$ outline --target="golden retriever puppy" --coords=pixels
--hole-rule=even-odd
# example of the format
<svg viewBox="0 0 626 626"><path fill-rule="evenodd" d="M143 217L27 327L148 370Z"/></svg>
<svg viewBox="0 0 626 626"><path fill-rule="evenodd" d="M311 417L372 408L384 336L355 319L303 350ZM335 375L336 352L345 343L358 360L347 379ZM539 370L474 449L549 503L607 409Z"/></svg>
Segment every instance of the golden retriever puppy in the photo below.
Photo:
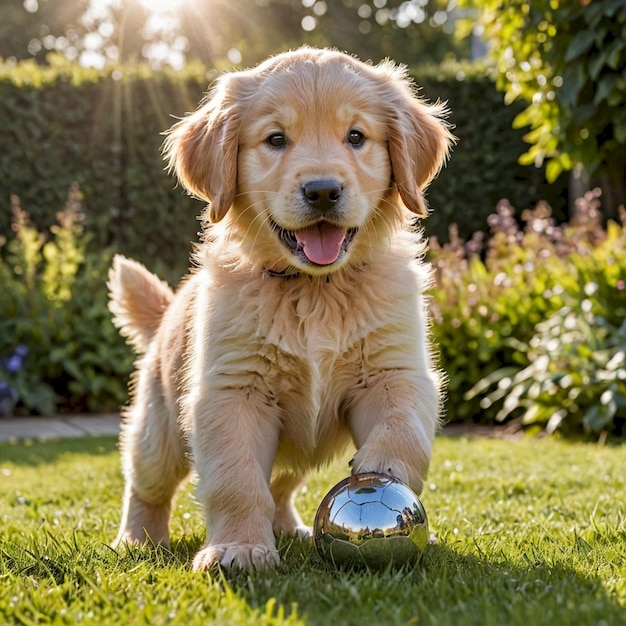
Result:
<svg viewBox="0 0 626 626"><path fill-rule="evenodd" d="M163 148L170 166L189 193L208 202L204 238L196 252L196 266L175 293L142 266L118 255L110 274L111 309L117 325L141 355L121 438L126 485L119 542L167 543L172 498L192 465L198 476L198 495L206 514L206 542L193 561L196 571L218 564L250 569L278 564L274 533L309 533L292 504L294 493L311 469L327 463L352 440L356 448L351 471L388 473L420 492L428 469L440 408L441 379L431 362L423 292L429 281L429 270L421 261L425 246L410 228L412 218L427 216L423 190L444 163L453 137L442 119L444 108L418 99L404 69L386 61L375 67L336 51L305 48L275 56L252 70L223 74L199 109L172 126Z"/></svg>

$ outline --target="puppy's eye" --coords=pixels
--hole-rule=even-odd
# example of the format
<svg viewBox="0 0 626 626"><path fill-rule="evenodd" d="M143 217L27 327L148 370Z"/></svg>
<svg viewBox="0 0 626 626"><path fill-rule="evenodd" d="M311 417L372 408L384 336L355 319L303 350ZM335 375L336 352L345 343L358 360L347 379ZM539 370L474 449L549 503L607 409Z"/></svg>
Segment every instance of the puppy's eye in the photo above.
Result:
<svg viewBox="0 0 626 626"><path fill-rule="evenodd" d="M273 133L266 139L266 143L270 146L275 148L279 148L284 147L287 143L286 136L281 133Z"/></svg>
<svg viewBox="0 0 626 626"><path fill-rule="evenodd" d="M359 147L365 142L365 137L362 132L354 129L349 132L347 136L347 140L350 145L354 147Z"/></svg>

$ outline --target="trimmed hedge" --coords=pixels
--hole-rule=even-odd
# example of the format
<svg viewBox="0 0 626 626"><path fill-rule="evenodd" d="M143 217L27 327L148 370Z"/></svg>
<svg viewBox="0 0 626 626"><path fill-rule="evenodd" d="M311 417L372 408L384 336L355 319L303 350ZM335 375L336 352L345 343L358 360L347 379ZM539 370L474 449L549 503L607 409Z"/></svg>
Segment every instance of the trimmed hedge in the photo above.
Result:
<svg viewBox="0 0 626 626"><path fill-rule="evenodd" d="M21 63L13 71L0 74L0 195L7 206L11 193L19 196L22 205L40 228L46 229L54 223L56 211L63 206L67 190L73 181L80 183L86 226L94 237L91 245L103 248L111 246L135 257L154 267L156 258L164 268L177 268L173 276L177 278L187 265L190 239L196 239L197 217L203 205L188 197L165 172L160 153L161 133L173 123L172 115L181 115L195 107L207 84L206 76L197 70L181 75L154 73L141 68L97 74L66 66L50 69ZM3 210L0 214L0 232L7 232L10 226L11 212Z"/></svg>
<svg viewBox="0 0 626 626"><path fill-rule="evenodd" d="M47 68L27 62L12 66L0 65L0 197L7 207L10 195L15 194L40 228L48 228L54 221L54 209L62 207L69 184L77 180L83 193L87 227L94 236L93 245L117 249L165 272L166 276L175 281L187 266L190 240L197 239L197 218L203 204L186 196L165 171L160 152L162 134L173 122L173 117L194 109L215 73L193 64L183 72L153 72L141 66L97 72L58 62ZM517 165L517 157L524 152L523 131L510 128L519 107L505 107L490 78L478 68L456 66L439 69L418 69L413 72L425 98L447 100L459 142L449 165L433 183L428 194L433 213L425 224L428 233L446 240L449 223L457 222L462 236L466 236L485 219L502 196L519 208L531 207L540 199L549 200L558 218L563 216L566 200L564 183L548 188L544 185L543 170ZM9 211L0 211L0 232L7 232L11 224Z"/></svg>

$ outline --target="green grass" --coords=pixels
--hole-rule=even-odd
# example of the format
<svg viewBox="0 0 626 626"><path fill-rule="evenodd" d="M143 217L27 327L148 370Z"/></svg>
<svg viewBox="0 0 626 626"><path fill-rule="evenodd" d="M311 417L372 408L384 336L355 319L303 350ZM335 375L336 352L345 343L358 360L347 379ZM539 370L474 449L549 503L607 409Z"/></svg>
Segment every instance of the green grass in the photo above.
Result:
<svg viewBox="0 0 626 626"><path fill-rule="evenodd" d="M337 572L323 563L310 546L281 538L282 565L275 571L252 574L227 572L212 577L190 571L190 559L204 538L201 516L190 487L178 498L172 522L173 545L170 552L136 549L118 554L106 545L116 534L122 485L115 440L104 438L0 446L0 624L284 624L377 626L386 624L569 626L626 624L626 447L605 447L543 439L514 442L439 438L431 473L422 499L440 543L429 548L415 569L383 572ZM343 463L312 479L298 502L309 523L324 492L347 472Z"/></svg>

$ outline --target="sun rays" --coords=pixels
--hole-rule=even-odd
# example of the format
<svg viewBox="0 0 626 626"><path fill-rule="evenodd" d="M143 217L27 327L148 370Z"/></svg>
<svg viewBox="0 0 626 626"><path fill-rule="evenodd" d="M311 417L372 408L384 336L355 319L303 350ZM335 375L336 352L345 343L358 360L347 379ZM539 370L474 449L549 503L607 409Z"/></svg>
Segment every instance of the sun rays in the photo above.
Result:
<svg viewBox="0 0 626 626"><path fill-rule="evenodd" d="M79 63L84 66L101 68L108 64L126 58L128 45L125 39L130 37L135 47L138 41L141 55L153 68L159 69L167 65L178 70L185 66L190 45L189 40L184 31L183 16L188 15L208 29L207 16L213 8L211 0L202 3L198 0L90 0L84 13L81 18L81 22L89 31L84 40L84 48L79 57Z"/></svg>

